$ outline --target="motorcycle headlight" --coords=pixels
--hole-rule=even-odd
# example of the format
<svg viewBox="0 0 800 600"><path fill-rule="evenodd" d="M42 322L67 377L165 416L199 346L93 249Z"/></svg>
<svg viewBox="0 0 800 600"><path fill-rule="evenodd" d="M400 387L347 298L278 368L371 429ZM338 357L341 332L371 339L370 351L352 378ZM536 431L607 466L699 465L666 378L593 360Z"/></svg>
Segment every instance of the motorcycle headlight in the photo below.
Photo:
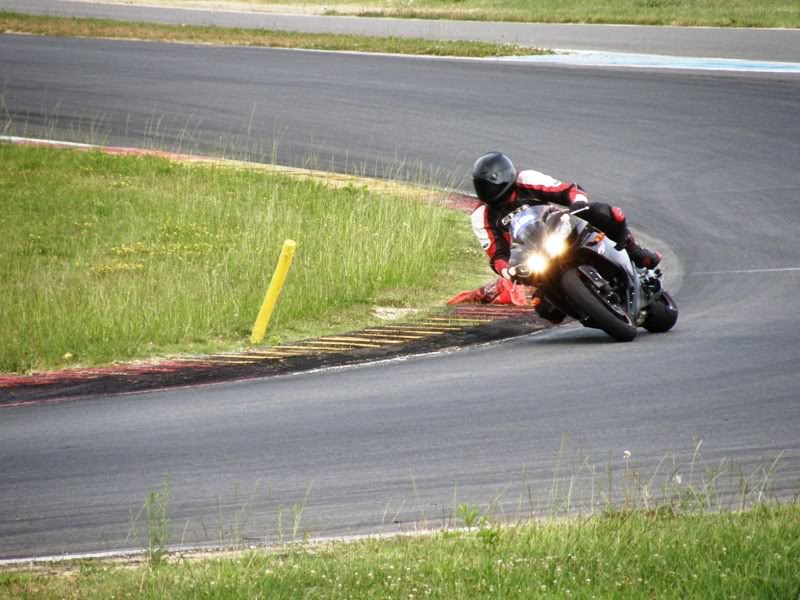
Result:
<svg viewBox="0 0 800 600"><path fill-rule="evenodd" d="M567 215L563 215L557 227L547 237L544 241L544 248L547 254L551 257L557 257L565 251L567 246L566 241L572 231L572 224Z"/></svg>
<svg viewBox="0 0 800 600"><path fill-rule="evenodd" d="M533 253L526 258L526 266L529 272L535 274L540 274L547 270L549 262L547 257L538 253Z"/></svg>
<svg viewBox="0 0 800 600"><path fill-rule="evenodd" d="M544 248L547 254L551 257L556 257L563 253L566 248L566 239L558 235L554 234L547 237L544 241Z"/></svg>

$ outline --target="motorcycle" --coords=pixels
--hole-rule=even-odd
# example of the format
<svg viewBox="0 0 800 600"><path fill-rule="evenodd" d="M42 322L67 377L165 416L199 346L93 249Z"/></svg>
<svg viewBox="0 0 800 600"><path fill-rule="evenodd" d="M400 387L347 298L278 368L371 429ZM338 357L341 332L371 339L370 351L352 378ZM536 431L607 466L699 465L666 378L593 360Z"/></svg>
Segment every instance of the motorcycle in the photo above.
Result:
<svg viewBox="0 0 800 600"><path fill-rule="evenodd" d="M578 216L586 207L572 212L549 205L525 206L507 216L504 224L509 227L512 243L509 272L516 281L537 287L543 298L567 315L579 321L586 327L601 329L617 341L633 341L640 326L652 333L666 332L674 326L678 317L678 307L663 286L663 275L660 269L637 269L624 249L618 250L612 240Z"/></svg>

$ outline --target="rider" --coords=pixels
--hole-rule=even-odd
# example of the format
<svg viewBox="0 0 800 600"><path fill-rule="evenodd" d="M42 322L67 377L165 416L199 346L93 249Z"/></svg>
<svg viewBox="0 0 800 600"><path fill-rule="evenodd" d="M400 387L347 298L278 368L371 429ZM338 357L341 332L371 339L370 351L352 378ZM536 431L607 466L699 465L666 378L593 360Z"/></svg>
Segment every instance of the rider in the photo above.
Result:
<svg viewBox="0 0 800 600"><path fill-rule="evenodd" d="M541 204L554 203L574 210L588 208L580 216L615 241L619 249L626 249L633 263L640 268L655 268L661 260L661 255L637 244L627 225L622 209L598 202L589 202L586 192L576 183L561 182L535 170L525 170L518 172L509 158L500 152L493 151L482 156L475 162L472 173L474 187L481 204L472 214L473 229L483 248L488 253L491 268L505 279L510 279L509 262L511 242L507 224L502 221L515 210L525 204ZM563 315L553 307L539 301L537 308L539 315L555 322L563 321Z"/></svg>

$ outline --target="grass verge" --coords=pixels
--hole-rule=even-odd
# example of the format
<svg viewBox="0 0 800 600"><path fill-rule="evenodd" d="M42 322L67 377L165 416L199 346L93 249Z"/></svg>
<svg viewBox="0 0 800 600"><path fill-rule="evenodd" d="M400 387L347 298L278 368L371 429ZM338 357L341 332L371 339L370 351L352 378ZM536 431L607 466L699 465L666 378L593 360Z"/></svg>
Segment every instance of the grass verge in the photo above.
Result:
<svg viewBox="0 0 800 600"><path fill-rule="evenodd" d="M548 520L503 527L484 520L479 527L459 532L442 532L428 536L317 545L295 545L276 551L257 551L198 561L177 555L168 562L129 564L83 561L60 569L0 572L0 596L33 598L299 598L536 598L540 597L711 598L796 598L800 590L800 505L762 505L745 512L677 515L670 510L621 512L564 521Z"/></svg>
<svg viewBox="0 0 800 600"><path fill-rule="evenodd" d="M102 153L0 144L0 225L5 233L0 240L0 372L13 372L93 365L178 352L205 352L241 347L249 334L284 239L296 239L299 249L268 334L270 343L352 329L376 321L371 312L376 305L428 308L485 276L485 265L471 237L467 216L415 198L380 194L352 184L336 190L318 181L287 176L264 169L173 162L162 158L112 156Z"/></svg>
<svg viewBox="0 0 800 600"><path fill-rule="evenodd" d="M205 8L225 6L235 9L293 13L411 18L562 23L603 23L657 25L762 27L800 28L800 4L795 0L767 0L757 3L739 0L605 0L590 2L583 0L446 0L330 0L323 2L311 0L125 0L126 3Z"/></svg>
<svg viewBox="0 0 800 600"><path fill-rule="evenodd" d="M549 54L549 51L514 45L477 42L428 40L417 38L379 37L339 34L313 34L269 30L187 25L164 25L141 22L129 22L99 19L36 16L4 11L0 11L0 31L7 33L20 33L51 36L126 39L153 41L282 48L295 48L321 50L437 56L470 57L489 57L521 55Z"/></svg>

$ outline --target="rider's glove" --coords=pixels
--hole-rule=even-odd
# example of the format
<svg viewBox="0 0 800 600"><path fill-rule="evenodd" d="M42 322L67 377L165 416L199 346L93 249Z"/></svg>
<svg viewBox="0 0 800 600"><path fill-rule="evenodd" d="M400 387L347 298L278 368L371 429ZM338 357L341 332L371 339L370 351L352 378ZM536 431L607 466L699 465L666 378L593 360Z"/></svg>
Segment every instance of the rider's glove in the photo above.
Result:
<svg viewBox="0 0 800 600"><path fill-rule="evenodd" d="M512 266L507 269L508 279L516 283L523 282L525 278L529 275L523 265L517 266Z"/></svg>
<svg viewBox="0 0 800 600"><path fill-rule="evenodd" d="M493 266L496 272L503 278L508 280L512 279L509 273L509 265L507 260L502 259L498 259Z"/></svg>

